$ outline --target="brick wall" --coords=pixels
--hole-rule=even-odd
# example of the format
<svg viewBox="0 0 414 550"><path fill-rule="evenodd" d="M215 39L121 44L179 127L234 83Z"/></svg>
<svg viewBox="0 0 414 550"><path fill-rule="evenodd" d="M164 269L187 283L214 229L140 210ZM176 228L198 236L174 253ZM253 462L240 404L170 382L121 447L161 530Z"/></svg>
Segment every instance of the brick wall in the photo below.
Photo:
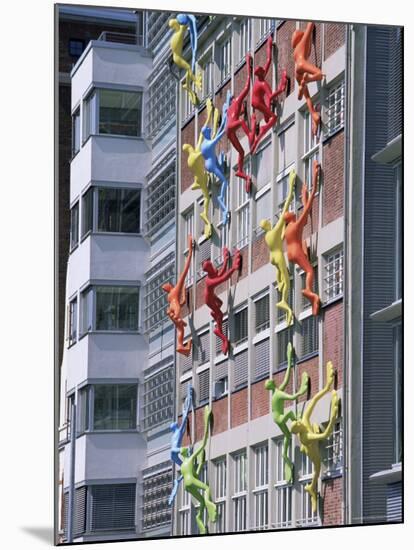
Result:
<svg viewBox="0 0 414 550"><path fill-rule="evenodd" d="M273 375L273 379L277 387L281 387L280 386L283 382L286 373L286 369L276 373ZM293 387L294 373L292 370L291 373L290 378L288 384L285 389L286 392L292 394L293 392Z"/></svg>
<svg viewBox="0 0 414 550"><path fill-rule="evenodd" d="M337 371L337 386L338 388L342 387L343 381L343 347L344 343L343 324L343 301L338 301L323 309L324 322L323 324L324 330L323 335L324 357L324 370L323 377L324 383L326 378L326 371L325 367L328 360L332 361L334 367Z"/></svg>
<svg viewBox="0 0 414 550"><path fill-rule="evenodd" d="M345 33L346 25L341 23L325 23L324 34L324 59L326 59L332 55L336 51L345 43Z"/></svg>
<svg viewBox="0 0 414 550"><path fill-rule="evenodd" d="M340 131L330 139L323 145L323 164L322 168L323 186L323 206L322 227L343 215L343 197L344 175L344 132Z"/></svg>
<svg viewBox="0 0 414 550"><path fill-rule="evenodd" d="M316 356L300 363L296 366L297 374L297 388L299 388L300 382L303 374L305 371L309 375L310 385L310 393L308 389L308 395L303 395L298 398L298 402L303 402L307 400L312 398L319 390L319 356Z"/></svg>
<svg viewBox="0 0 414 550"><path fill-rule="evenodd" d="M194 180L193 176L187 164L188 154L182 150L181 146L181 192L183 192L191 186ZM181 141L182 145L188 143L194 147L196 146L195 139L195 117L193 117L187 125L183 128L181 136Z"/></svg>
<svg viewBox="0 0 414 550"><path fill-rule="evenodd" d="M269 400L269 396L270 392L265 389L265 380L261 380L251 385L251 418L254 419L267 414L270 414Z"/></svg>
<svg viewBox="0 0 414 550"><path fill-rule="evenodd" d="M231 395L231 417L230 421L231 425L231 428L233 428L247 422L248 403L247 402L247 388L245 388L236 392Z"/></svg>
<svg viewBox="0 0 414 550"><path fill-rule="evenodd" d="M322 31L322 23L315 23L314 34L313 32L311 54L309 57L310 62L318 67L321 67L322 61L322 43L321 39ZM304 31L308 22L304 21L305 22L300 22L300 29Z"/></svg>
<svg viewBox="0 0 414 550"><path fill-rule="evenodd" d="M214 420L213 434L215 435L222 432L227 430L229 428L228 423L228 397L225 397L213 402L212 408L213 412Z"/></svg>
<svg viewBox="0 0 414 550"><path fill-rule="evenodd" d="M312 207L309 213L307 222L303 230L303 239L307 239L311 235L312 235L318 231L319 217L319 195L316 195L313 202ZM297 216L299 217L303 211L302 206L298 211Z"/></svg>
<svg viewBox="0 0 414 550"><path fill-rule="evenodd" d="M322 482L321 496L322 498L322 522L324 526L335 525L339 525L343 524L341 501L342 503L342 476L334 479L325 481Z"/></svg>
<svg viewBox="0 0 414 550"><path fill-rule="evenodd" d="M248 268L248 246L245 246L241 251L241 255L242 267L240 272L237 271L233 273L232 277L231 278L231 285L236 285L237 281L242 279L246 277L248 273L249 269Z"/></svg>
<svg viewBox="0 0 414 550"><path fill-rule="evenodd" d="M291 45L291 37L296 28L296 21L285 21L277 30L276 38L277 52L277 82L280 82L282 71L286 68L288 79L288 84L286 92L287 97L294 91L295 85L293 52Z"/></svg>
<svg viewBox="0 0 414 550"><path fill-rule="evenodd" d="M205 304L204 297L204 291L206 286L205 283L206 278L204 276L201 280L196 283L196 291L195 308L197 309Z"/></svg>
<svg viewBox="0 0 414 550"><path fill-rule="evenodd" d="M265 240L265 236L266 235L262 234L254 241L252 249L252 266L251 271L253 272L265 265L269 262L269 250L266 244Z"/></svg>

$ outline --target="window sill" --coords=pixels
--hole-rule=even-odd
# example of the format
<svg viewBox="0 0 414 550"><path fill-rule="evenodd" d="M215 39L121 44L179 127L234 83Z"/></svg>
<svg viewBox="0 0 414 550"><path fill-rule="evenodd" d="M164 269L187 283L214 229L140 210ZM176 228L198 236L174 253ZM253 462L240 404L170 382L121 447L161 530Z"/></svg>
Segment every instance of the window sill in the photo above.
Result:
<svg viewBox="0 0 414 550"><path fill-rule="evenodd" d="M82 236L81 235L80 244L81 244L92 234L92 230L89 230L89 231Z"/></svg>
<svg viewBox="0 0 414 550"><path fill-rule="evenodd" d="M324 481L330 481L330 480L339 478L343 476L342 468L339 469L326 471L326 473L321 476L321 480Z"/></svg>
<svg viewBox="0 0 414 550"><path fill-rule="evenodd" d="M326 136L324 134L324 136L322 140L323 145L324 145L328 142L334 137L342 131L343 131L345 126L344 125L339 128L333 131L333 132Z"/></svg>
<svg viewBox="0 0 414 550"><path fill-rule="evenodd" d="M96 137L111 138L120 139L124 139L136 141L145 141L145 138L142 136L134 136L115 134L107 134L98 133L94 134L91 134L91 136Z"/></svg>
<svg viewBox="0 0 414 550"><path fill-rule="evenodd" d="M196 110L196 108L194 108L194 110L189 114L187 116L183 121L181 126L181 130L185 128L186 124L187 126L195 116Z"/></svg>
<svg viewBox="0 0 414 550"><path fill-rule="evenodd" d="M333 298L328 301L321 304L321 309L323 309L327 308L332 305L342 300L343 298L343 294L342 294Z"/></svg>
<svg viewBox="0 0 414 550"><path fill-rule="evenodd" d="M247 388L248 384L247 380L246 382L243 383L234 388L231 392L232 395L242 390Z"/></svg>
<svg viewBox="0 0 414 550"><path fill-rule="evenodd" d="M315 351L315 352L310 353L296 360L296 365L303 363L315 357L319 356L319 351Z"/></svg>
<svg viewBox="0 0 414 550"><path fill-rule="evenodd" d="M80 147L79 150L75 152L72 152L72 155L69 161L69 163L72 163L74 160L78 155L81 149Z"/></svg>
<svg viewBox="0 0 414 550"><path fill-rule="evenodd" d="M76 245L71 248L70 247L69 254L70 256L75 250L79 248L79 241Z"/></svg>
<svg viewBox="0 0 414 550"><path fill-rule="evenodd" d="M402 299L400 298L388 306L371 314L370 317L373 321L380 321L391 322L401 318L402 314Z"/></svg>
<svg viewBox="0 0 414 550"><path fill-rule="evenodd" d="M143 329L133 330L112 330L114 329L108 330L100 330L94 329L96 330L89 330L81 335L79 336L78 341L79 341L87 335L91 335L96 334L100 335L103 334L103 335L107 334L128 335L142 335L144 334L142 330Z"/></svg>
<svg viewBox="0 0 414 550"><path fill-rule="evenodd" d="M216 87L215 92L216 94L220 92L225 85L231 80L231 73L230 73L224 77Z"/></svg>
<svg viewBox="0 0 414 550"><path fill-rule="evenodd" d="M219 401L227 397L228 397L229 393L228 391L221 394L218 396L213 396L213 397L212 401L215 402Z"/></svg>
<svg viewBox="0 0 414 550"><path fill-rule="evenodd" d="M387 470L383 470L375 473L369 476L369 480L373 483L387 483L387 484L396 482L401 481L402 477L402 469L401 462L396 464L391 465L391 468Z"/></svg>
<svg viewBox="0 0 414 550"><path fill-rule="evenodd" d="M270 379L270 377L269 373L266 373L266 374L258 376L259 377L255 378L251 381L251 385L255 384L264 380Z"/></svg>
<svg viewBox="0 0 414 550"><path fill-rule="evenodd" d="M98 231L93 231L89 232L93 235L106 236L113 236L132 237L143 237L143 235L140 231L139 233L125 232L105 231L101 231L97 230Z"/></svg>
<svg viewBox="0 0 414 550"><path fill-rule="evenodd" d="M103 434L122 434L127 433L136 434L141 432L138 428L130 428L128 429L110 429L104 430L106 429L87 430L82 432L77 433L76 436L78 438L84 436L98 434L98 435Z"/></svg>

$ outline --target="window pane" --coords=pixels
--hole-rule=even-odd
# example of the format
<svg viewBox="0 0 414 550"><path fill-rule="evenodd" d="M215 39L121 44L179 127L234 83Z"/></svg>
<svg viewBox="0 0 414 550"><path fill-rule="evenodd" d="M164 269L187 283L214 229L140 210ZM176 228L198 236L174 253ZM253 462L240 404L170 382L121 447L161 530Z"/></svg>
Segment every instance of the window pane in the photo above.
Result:
<svg viewBox="0 0 414 550"><path fill-rule="evenodd" d="M127 385L96 385L94 388L94 429L132 429L136 427L136 413L137 387L134 383Z"/></svg>
<svg viewBox="0 0 414 550"><path fill-rule="evenodd" d="M77 299L70 301L69 310L69 344L71 344L75 342L77 337Z"/></svg>
<svg viewBox="0 0 414 550"><path fill-rule="evenodd" d="M82 334L84 334L92 329L93 311L93 290L94 289L90 288L82 293L81 298L82 317L81 330Z"/></svg>
<svg viewBox="0 0 414 550"><path fill-rule="evenodd" d="M92 187L83 195L82 212L82 237L84 237L87 233L91 231L93 226L93 189Z"/></svg>
<svg viewBox="0 0 414 550"><path fill-rule="evenodd" d="M71 251L78 243L79 239L79 203L76 203L72 208L70 212L70 247Z"/></svg>
<svg viewBox="0 0 414 550"><path fill-rule="evenodd" d="M115 232L138 233L140 229L140 191L136 190L101 188L98 191L98 231Z"/></svg>
<svg viewBox="0 0 414 550"><path fill-rule="evenodd" d="M74 155L79 151L80 147L80 112L78 109L74 115L73 114L72 125L72 154Z"/></svg>
<svg viewBox="0 0 414 550"><path fill-rule="evenodd" d="M83 139L84 141L92 134L96 134L96 93L92 92L85 101L84 106L84 126Z"/></svg>
<svg viewBox="0 0 414 550"><path fill-rule="evenodd" d="M100 90L99 127L99 134L111 134L129 136L141 136L141 105L142 95L138 92L129 92L110 90Z"/></svg>
<svg viewBox="0 0 414 550"><path fill-rule="evenodd" d="M96 287L96 330L138 330L138 288L104 286L102 287Z"/></svg>

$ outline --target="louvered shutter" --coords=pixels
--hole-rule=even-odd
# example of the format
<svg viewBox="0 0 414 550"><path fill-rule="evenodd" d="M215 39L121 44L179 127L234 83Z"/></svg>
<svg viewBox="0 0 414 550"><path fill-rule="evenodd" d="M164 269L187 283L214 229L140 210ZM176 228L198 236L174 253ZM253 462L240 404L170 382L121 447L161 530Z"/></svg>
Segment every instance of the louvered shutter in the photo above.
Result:
<svg viewBox="0 0 414 550"><path fill-rule="evenodd" d="M214 380L217 381L223 378L228 376L228 361L222 361L224 362L215 365L214 370L215 374L214 376Z"/></svg>
<svg viewBox="0 0 414 550"><path fill-rule="evenodd" d="M235 345L239 344L247 340L248 336L248 311L247 307L235 313L234 320L235 331L234 342Z"/></svg>
<svg viewBox="0 0 414 550"><path fill-rule="evenodd" d="M209 333L208 331L198 336L198 360L199 366L210 361L210 344Z"/></svg>
<svg viewBox="0 0 414 550"><path fill-rule="evenodd" d="M199 374L198 377L198 404L201 404L209 400L209 369L207 369Z"/></svg>
<svg viewBox="0 0 414 550"><path fill-rule="evenodd" d="M190 380L180 383L180 402L183 404L187 396L188 387L191 383L192 382L190 378ZM181 411L179 411L179 414L181 414Z"/></svg>
<svg viewBox="0 0 414 550"><path fill-rule="evenodd" d="M255 301L254 305L255 313L255 327L256 333L260 332L268 328L270 320L269 299L269 293L261 298Z"/></svg>
<svg viewBox="0 0 414 550"><path fill-rule="evenodd" d="M85 532L86 520L86 498L87 490L86 486L75 489L75 497L74 520L74 526L73 530L74 536L79 535Z"/></svg>
<svg viewBox="0 0 414 550"><path fill-rule="evenodd" d="M258 379L269 375L270 348L269 340L268 338L263 340L255 345L255 355L254 374L254 378Z"/></svg>
<svg viewBox="0 0 414 550"><path fill-rule="evenodd" d="M274 371L284 367L287 363L287 359L286 354L287 346L289 342L292 342L293 338L293 328L291 327L281 331L277 333L277 346L278 354L277 367Z"/></svg>
<svg viewBox="0 0 414 550"><path fill-rule="evenodd" d="M387 521L402 521L402 483L400 482L388 484L387 491Z"/></svg>
<svg viewBox="0 0 414 550"><path fill-rule="evenodd" d="M68 533L67 528L68 530L68 516L69 498L69 494L67 491L64 495L63 504L63 527L64 535L65 539L67 539Z"/></svg>
<svg viewBox="0 0 414 550"><path fill-rule="evenodd" d="M222 340L218 337L216 335L215 340L216 355L219 355L221 352ZM222 331L224 335L228 337L228 319L227 319L223 321L222 326Z"/></svg>
<svg viewBox="0 0 414 550"><path fill-rule="evenodd" d="M246 383L248 379L248 359L247 350L235 355L234 362L234 387L236 388Z"/></svg>
<svg viewBox="0 0 414 550"><path fill-rule="evenodd" d="M302 321L302 336L301 357L308 355L317 351L318 349L318 327L319 325L317 317L312 315Z"/></svg>
<svg viewBox="0 0 414 550"><path fill-rule="evenodd" d="M116 485L109 485L91 486L92 504L92 518L91 527L93 531L100 530L135 529L135 502L136 484L118 484Z"/></svg>
<svg viewBox="0 0 414 550"><path fill-rule="evenodd" d="M193 363L193 361L192 352L187 356L180 354L181 370L182 374L192 369Z"/></svg>
<svg viewBox="0 0 414 550"><path fill-rule="evenodd" d="M204 272L202 268L202 265L203 261L211 258L211 243L209 238L208 241L207 239L203 243L199 245L198 256L198 279L202 278L204 276Z"/></svg>

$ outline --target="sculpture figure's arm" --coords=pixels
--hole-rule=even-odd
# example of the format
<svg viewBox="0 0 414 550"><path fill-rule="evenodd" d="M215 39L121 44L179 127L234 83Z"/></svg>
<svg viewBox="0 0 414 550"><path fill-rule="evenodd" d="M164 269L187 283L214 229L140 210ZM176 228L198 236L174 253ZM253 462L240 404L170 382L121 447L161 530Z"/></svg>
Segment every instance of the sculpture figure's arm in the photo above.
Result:
<svg viewBox="0 0 414 550"><path fill-rule="evenodd" d="M192 257L193 245L193 240L191 234L188 237L188 244L189 252L185 263L184 268L177 282L176 287L180 295L180 304L184 306L185 300L185 281L187 274L189 270Z"/></svg>
<svg viewBox="0 0 414 550"><path fill-rule="evenodd" d="M237 98L237 101L241 103L246 97L249 91L251 83L251 77L252 59L251 55L247 52L246 57L247 75L246 84Z"/></svg>
<svg viewBox="0 0 414 550"><path fill-rule="evenodd" d="M223 249L223 263L220 269L218 270L217 275L219 277L221 277L226 271L228 263L229 257L230 259L230 254L228 249L229 248L225 247Z"/></svg>
<svg viewBox="0 0 414 550"><path fill-rule="evenodd" d="M190 39L192 51L192 70L195 75L195 65L197 50L197 45L198 40L197 33L197 26L196 19L194 15L188 14L187 16L188 18L190 34Z"/></svg>
<svg viewBox="0 0 414 550"><path fill-rule="evenodd" d="M307 25L307 26L302 39L306 45L307 44L312 40L312 34L315 26L313 22L309 22Z"/></svg>
<svg viewBox="0 0 414 550"><path fill-rule="evenodd" d="M291 371L293 364L293 348L291 342L289 342L287 348L287 368L284 379L279 389L282 391L285 389L289 381Z"/></svg>
<svg viewBox="0 0 414 550"><path fill-rule="evenodd" d="M272 60L272 56L273 38L273 33L268 37L267 44L267 58L266 63L264 67L264 72L266 77L270 68Z"/></svg>
<svg viewBox="0 0 414 550"><path fill-rule="evenodd" d="M289 191L282 210L281 217L283 219L285 214L288 210L292 201L294 194L296 175L296 174L295 170L291 170L290 174L289 175Z"/></svg>
<svg viewBox="0 0 414 550"><path fill-rule="evenodd" d="M210 423L211 414L211 410L207 405L205 410L204 425L204 433L202 442L199 448L194 452L192 456L194 459L198 457L204 450L206 446L208 438Z"/></svg>

